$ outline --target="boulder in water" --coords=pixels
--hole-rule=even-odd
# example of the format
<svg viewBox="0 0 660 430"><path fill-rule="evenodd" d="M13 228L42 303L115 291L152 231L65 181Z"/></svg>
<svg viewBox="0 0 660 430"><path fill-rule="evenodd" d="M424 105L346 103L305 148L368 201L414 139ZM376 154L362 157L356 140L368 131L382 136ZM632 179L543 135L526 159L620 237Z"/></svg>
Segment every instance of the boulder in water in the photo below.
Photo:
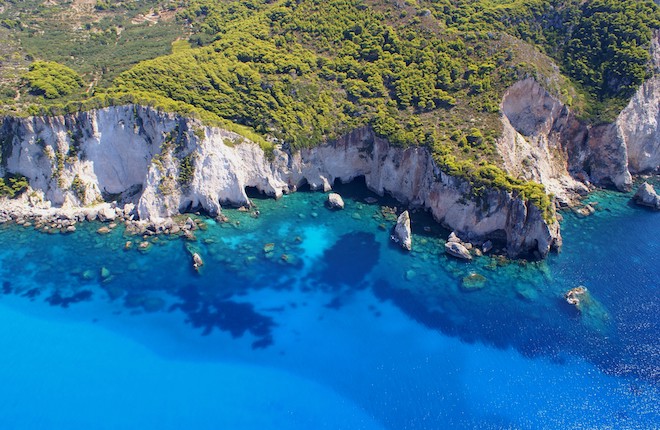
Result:
<svg viewBox="0 0 660 430"><path fill-rule="evenodd" d="M201 267L204 265L203 261L201 257L198 253L193 253L192 256L193 262L193 266L195 270L199 271L200 267Z"/></svg>
<svg viewBox="0 0 660 430"><path fill-rule="evenodd" d="M579 309L581 309L583 302L588 296L588 291L586 287L582 286L579 286L572 289L565 293L564 297L568 303L575 306Z"/></svg>
<svg viewBox="0 0 660 430"><path fill-rule="evenodd" d="M595 209L592 205L588 204L580 208L575 209L575 213L580 216L582 217L586 217L591 215L595 213Z"/></svg>
<svg viewBox="0 0 660 430"><path fill-rule="evenodd" d="M126 219L133 219L133 216L135 212L135 204L131 203L128 203L124 205L123 210L123 214Z"/></svg>
<svg viewBox="0 0 660 430"><path fill-rule="evenodd" d="M183 226L183 229L189 231L193 231L197 229L197 225L196 224L192 219L193 218L188 217L185 222Z"/></svg>
<svg viewBox="0 0 660 430"><path fill-rule="evenodd" d="M469 252L462 244L455 242L447 242L445 245L445 252L450 255L457 258L465 260L472 260L472 257Z"/></svg>
<svg viewBox="0 0 660 430"><path fill-rule="evenodd" d="M648 182L644 182L638 189L635 195L634 194L633 200L639 205L650 207L656 210L660 210L660 196L656 192L654 188Z"/></svg>
<svg viewBox="0 0 660 430"><path fill-rule="evenodd" d="M327 205L332 209L344 209L344 202L342 198L339 194L335 193L329 193L328 196L327 201Z"/></svg>
<svg viewBox="0 0 660 430"><path fill-rule="evenodd" d="M403 248L409 251L412 249L412 238L410 217L408 211L405 211L399 215L394 231L392 238L395 242L400 244Z"/></svg>

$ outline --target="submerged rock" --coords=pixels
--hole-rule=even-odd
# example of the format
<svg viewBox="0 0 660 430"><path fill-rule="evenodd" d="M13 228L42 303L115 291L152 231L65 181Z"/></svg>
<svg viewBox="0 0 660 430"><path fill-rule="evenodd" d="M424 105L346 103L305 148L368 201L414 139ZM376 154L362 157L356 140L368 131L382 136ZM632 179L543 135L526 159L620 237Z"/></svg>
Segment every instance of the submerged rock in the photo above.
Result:
<svg viewBox="0 0 660 430"><path fill-rule="evenodd" d="M517 297L521 300L531 302L537 300L538 294L532 286L528 285L518 285L514 286Z"/></svg>
<svg viewBox="0 0 660 430"><path fill-rule="evenodd" d="M342 198L339 194L335 193L329 193L328 196L327 201L327 205L332 209L344 209L344 202Z"/></svg>
<svg viewBox="0 0 660 430"><path fill-rule="evenodd" d="M412 281L417 275L417 273L412 269L410 269L405 272L405 279L408 281Z"/></svg>
<svg viewBox="0 0 660 430"><path fill-rule="evenodd" d="M105 226L102 227L97 230L98 235L99 234L103 234L102 235L110 233L111 229Z"/></svg>
<svg viewBox="0 0 660 430"><path fill-rule="evenodd" d="M648 182L644 182L638 189L635 195L634 194L633 200L639 205L650 207L656 210L660 210L660 196L656 192L654 188Z"/></svg>
<svg viewBox="0 0 660 430"><path fill-rule="evenodd" d="M408 211L404 211L398 218L397 221L392 238L395 242L400 244L403 248L409 251L412 249L412 238L410 217Z"/></svg>
<svg viewBox="0 0 660 430"><path fill-rule="evenodd" d="M486 286L486 279L483 275L473 272L467 276L462 279L461 288L465 291L474 291L482 289Z"/></svg>
<svg viewBox="0 0 660 430"><path fill-rule="evenodd" d="M457 258L465 260L472 260L472 257L467 249L462 244L455 242L447 242L445 245L445 252L450 255Z"/></svg>
<svg viewBox="0 0 660 430"><path fill-rule="evenodd" d="M591 215L595 213L595 209L592 205L588 204L580 208L575 209L575 213L580 216L582 217L586 217Z"/></svg>
<svg viewBox="0 0 660 430"><path fill-rule="evenodd" d="M569 304L575 307L579 314L583 323L592 328L601 332L608 329L610 318L607 309L598 301L592 297L586 287L582 286L578 286L565 293L564 297Z"/></svg>

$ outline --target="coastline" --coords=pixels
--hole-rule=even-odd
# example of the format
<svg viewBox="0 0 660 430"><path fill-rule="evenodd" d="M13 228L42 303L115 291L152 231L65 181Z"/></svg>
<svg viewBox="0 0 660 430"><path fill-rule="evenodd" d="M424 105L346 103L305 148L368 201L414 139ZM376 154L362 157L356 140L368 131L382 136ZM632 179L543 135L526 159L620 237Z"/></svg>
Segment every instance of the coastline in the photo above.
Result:
<svg viewBox="0 0 660 430"><path fill-rule="evenodd" d="M464 240L478 244L490 240L506 240L507 254L512 257L535 255L538 259L561 245L557 221L548 224L538 208L505 191L487 190L478 198L474 198L469 182L446 174L439 169L426 149L415 147L405 149L391 146L368 128L358 129L335 142L292 153L277 149L270 156L256 145L226 130L203 126L194 120L137 106L122 106L61 117L17 119L6 118L4 124L4 171L25 175L36 194L33 205L70 208L83 206L98 201L117 201L121 209L126 204L135 204L136 219L159 223L180 213L202 211L213 217L220 213L222 205L244 206L250 204L245 190L252 188L277 198L302 186L329 191L335 181L346 182L363 176L368 187L379 195L389 194L408 207L429 209L437 221L455 231Z"/></svg>

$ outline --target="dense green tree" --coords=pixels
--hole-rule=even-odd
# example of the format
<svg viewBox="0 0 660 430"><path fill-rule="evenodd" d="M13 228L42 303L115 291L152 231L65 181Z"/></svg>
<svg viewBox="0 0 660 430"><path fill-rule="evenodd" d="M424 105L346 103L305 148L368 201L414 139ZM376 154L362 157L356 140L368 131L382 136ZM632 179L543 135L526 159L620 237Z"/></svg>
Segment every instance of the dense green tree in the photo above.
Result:
<svg viewBox="0 0 660 430"><path fill-rule="evenodd" d="M49 61L36 61L30 65L29 70L24 77L32 92L37 95L42 95L48 99L53 99L70 94L78 90L83 84L82 78L73 70L63 65Z"/></svg>

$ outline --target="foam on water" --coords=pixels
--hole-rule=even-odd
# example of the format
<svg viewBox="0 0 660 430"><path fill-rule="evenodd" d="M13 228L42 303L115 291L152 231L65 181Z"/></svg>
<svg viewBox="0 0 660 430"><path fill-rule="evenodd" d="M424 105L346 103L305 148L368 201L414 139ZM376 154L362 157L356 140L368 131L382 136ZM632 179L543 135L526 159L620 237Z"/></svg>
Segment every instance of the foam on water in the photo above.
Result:
<svg viewBox="0 0 660 430"><path fill-rule="evenodd" d="M658 214L627 205L628 194L600 193L591 198L599 201L597 214L585 220L566 213L563 228L566 246L561 254L539 263L510 262L487 256L468 264L448 258L442 251L446 233L424 213L413 213L413 251L407 254L389 240L392 212L362 200L373 194L357 186L339 188L347 203L344 211L328 211L322 193L298 193L279 200L254 199L262 216L228 209L229 222L198 230L194 244L160 238L145 252L123 249L127 239L120 228L103 237L93 232L98 226L83 224L73 236L47 235L16 227L0 228L0 325L5 364L0 372L0 427L5 428L118 428L129 422L144 428L345 428L433 429L440 428L654 428L659 426L660 319L658 242L648 239L659 233ZM580 284L588 286L593 301L581 314L563 301L562 293ZM194 272L188 248L193 247L206 261L201 274ZM616 244L626 243L623 254Z"/></svg>

